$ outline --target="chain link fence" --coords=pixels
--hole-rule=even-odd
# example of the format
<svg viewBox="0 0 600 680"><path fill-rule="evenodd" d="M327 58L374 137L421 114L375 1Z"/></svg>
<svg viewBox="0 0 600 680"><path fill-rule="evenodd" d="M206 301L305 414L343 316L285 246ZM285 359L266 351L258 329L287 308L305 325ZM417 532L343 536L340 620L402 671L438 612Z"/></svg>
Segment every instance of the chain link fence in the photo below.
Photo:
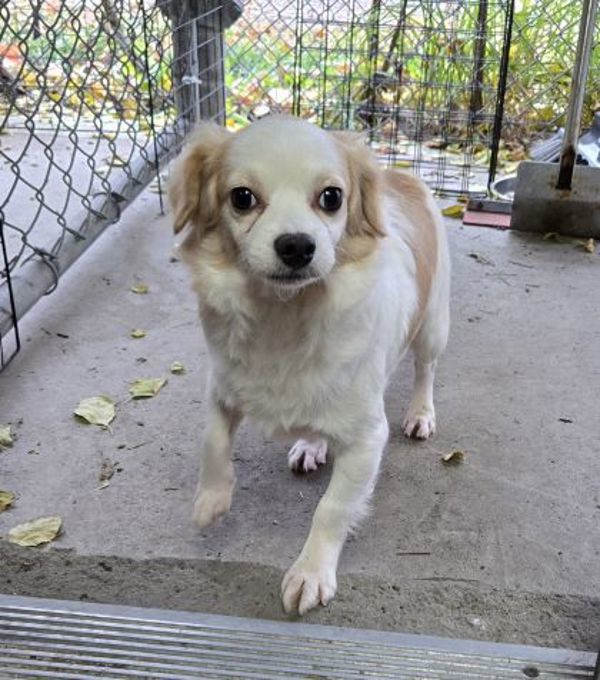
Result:
<svg viewBox="0 0 600 680"><path fill-rule="evenodd" d="M124 207L152 180L162 199L160 170L178 151L185 135L199 118L225 121L222 28L240 14L234 2L186 0L173 2L140 0L13 0L0 2L0 220L3 266L0 283L0 360L3 365L19 346L17 322L38 298L54 289L61 275L107 226L118 220Z"/></svg>
<svg viewBox="0 0 600 680"><path fill-rule="evenodd" d="M508 173L527 155L530 142L553 131L564 120L580 5L566 0L347 0L249 0L244 4L231 0L0 0L0 233L2 237L0 284L0 368L18 347L17 321L40 296L54 289L66 269L149 183L161 198L162 172L196 121L210 118L235 130L274 111L296 114L325 127L364 130L383 162L413 170L439 192L456 195L483 194L497 169ZM600 53L596 48L591 66L585 114L587 122L600 106Z"/></svg>

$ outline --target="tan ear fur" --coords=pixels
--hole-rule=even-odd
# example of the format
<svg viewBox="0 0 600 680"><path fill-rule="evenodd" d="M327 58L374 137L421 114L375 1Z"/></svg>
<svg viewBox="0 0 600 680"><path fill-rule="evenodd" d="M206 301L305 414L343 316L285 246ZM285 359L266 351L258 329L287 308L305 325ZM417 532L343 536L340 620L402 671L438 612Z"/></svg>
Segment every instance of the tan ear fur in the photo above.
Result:
<svg viewBox="0 0 600 680"><path fill-rule="evenodd" d="M348 235L352 237L370 237L374 238L386 236L381 216L382 188L383 184L382 171L375 157L366 144L363 135L349 132L332 132L334 137L347 160L350 183L350 188L348 200Z"/></svg>
<svg viewBox="0 0 600 680"><path fill-rule="evenodd" d="M168 186L168 196L174 215L174 231L178 234L189 222L204 233L215 226L218 219L220 201L219 190L219 175L222 159L230 134L223 128L214 123L202 123L190 137L187 147L176 161Z"/></svg>

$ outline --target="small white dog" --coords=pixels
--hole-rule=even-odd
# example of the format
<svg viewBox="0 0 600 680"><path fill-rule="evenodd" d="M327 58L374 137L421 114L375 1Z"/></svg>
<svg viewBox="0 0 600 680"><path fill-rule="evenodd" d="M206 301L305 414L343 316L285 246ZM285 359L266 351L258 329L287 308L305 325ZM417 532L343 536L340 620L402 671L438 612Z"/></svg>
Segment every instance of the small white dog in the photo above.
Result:
<svg viewBox="0 0 600 680"><path fill-rule="evenodd" d="M204 528L230 509L235 478L232 460L232 439L242 417L249 416L268 436L281 435L298 439L287 456L291 469L309 471L324 463L328 450L335 454L331 481L314 514L309 535L299 557L285 575L281 590L285 611L303 614L320 603L326 605L336 593L336 565L348 533L364 512L375 482L388 433L383 394L393 369L410 346L415 352L415 385L404 425L406 435L425 439L435 431L433 388L436 361L446 344L449 325L449 258L444 225L427 186L408 174L381 169L367 147L353 134L327 132L298 119L281 116L264 118L234 135L213 124L202 124L177 163L169 186L175 233L190 225L181 251L192 272L211 361L208 421L202 446L199 482L194 503L194 519Z"/></svg>

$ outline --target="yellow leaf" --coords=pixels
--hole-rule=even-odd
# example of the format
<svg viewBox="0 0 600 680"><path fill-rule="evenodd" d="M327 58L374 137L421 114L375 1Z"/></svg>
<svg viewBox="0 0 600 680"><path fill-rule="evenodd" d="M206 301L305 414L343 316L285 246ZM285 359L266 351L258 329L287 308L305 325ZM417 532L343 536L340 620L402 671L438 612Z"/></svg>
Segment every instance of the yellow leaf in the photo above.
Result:
<svg viewBox="0 0 600 680"><path fill-rule="evenodd" d="M412 161L408 160L399 160L393 163L394 168L395 167L404 168L411 168L413 164Z"/></svg>
<svg viewBox="0 0 600 680"><path fill-rule="evenodd" d="M14 438L12 434L10 424L5 426L0 426L0 448L12 446L13 442L14 442Z"/></svg>
<svg viewBox="0 0 600 680"><path fill-rule="evenodd" d="M595 242L593 238L591 238L586 241L583 241L581 245L586 252L594 254L595 250Z"/></svg>
<svg viewBox="0 0 600 680"><path fill-rule="evenodd" d="M447 217L458 218L462 218L465 210L464 205L456 204L442 209L442 214Z"/></svg>
<svg viewBox="0 0 600 680"><path fill-rule="evenodd" d="M132 286L131 289L132 292L138 294L147 294L149 291L149 286L143 283L139 283Z"/></svg>
<svg viewBox="0 0 600 680"><path fill-rule="evenodd" d="M174 361L171 365L170 370L172 374L182 374L186 372L185 366L182 363L178 361Z"/></svg>
<svg viewBox="0 0 600 680"><path fill-rule="evenodd" d="M16 497L14 493L7 491L0 490L0 512L4 511L10 506L11 506L14 501Z"/></svg>
<svg viewBox="0 0 600 680"><path fill-rule="evenodd" d="M146 336L146 332L144 330L138 329L133 329L130 333L130 337L137 339L143 338Z"/></svg>
<svg viewBox="0 0 600 680"><path fill-rule="evenodd" d="M441 459L443 463L448 464L456 465L462 463L464 459L465 455L463 451L459 450L455 450L450 453L443 456Z"/></svg>
<svg viewBox="0 0 600 680"><path fill-rule="evenodd" d="M8 534L8 538L9 542L22 546L31 547L52 541L56 538L61 528L62 520L60 516L48 516L39 518L16 526L11 529Z"/></svg>
<svg viewBox="0 0 600 680"><path fill-rule="evenodd" d="M73 414L91 424L98 425L106 429L115 417L115 407L114 403L108 396L100 396L88 398L81 400Z"/></svg>
<svg viewBox="0 0 600 680"><path fill-rule="evenodd" d="M139 379L133 382L129 389L129 391L133 398L148 398L156 396L162 388L167 382L167 378L156 378L154 379Z"/></svg>
<svg viewBox="0 0 600 680"><path fill-rule="evenodd" d="M558 241L559 239L559 234L556 232L548 232L543 235L543 240L550 241L550 240L554 241Z"/></svg>

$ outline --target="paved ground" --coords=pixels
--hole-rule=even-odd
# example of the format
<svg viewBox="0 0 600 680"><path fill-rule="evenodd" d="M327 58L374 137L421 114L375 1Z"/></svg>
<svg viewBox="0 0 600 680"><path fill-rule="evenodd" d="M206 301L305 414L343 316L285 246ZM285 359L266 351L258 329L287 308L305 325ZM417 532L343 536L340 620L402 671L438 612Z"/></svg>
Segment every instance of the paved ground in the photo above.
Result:
<svg viewBox="0 0 600 680"><path fill-rule="evenodd" d="M339 597L328 608L307 617L311 621L593 649L600 645L600 485L598 396L600 384L599 257L568 244L468 227L449 222L454 265L451 342L440 366L437 396L439 434L429 443L411 443L401 436L400 426L411 376L408 362L401 369L388 397L391 438L369 518L342 555ZM60 514L64 521L64 534L46 549L17 549L0 539L0 592L75 598L275 618L282 617L278 599L280 577L303 543L315 503L327 484L329 468L305 479L287 471L284 442L268 442L248 424L239 433L236 449L238 486L231 515L217 528L199 534L190 521L190 504L195 482L197 448L205 416L203 394L207 360L183 264L172 261L168 219L158 215L157 196L146 193L66 276L56 292L41 302L21 324L24 350L0 376L0 423L12 423L19 437L13 447L0 452L0 487L19 494L14 507L0 515L0 534L5 535L12 525L41 515ZM112 433L76 422L71 411L81 398L105 393L120 402ZM135 378L168 375L170 380L156 399L128 402L127 385ZM103 458L119 465L107 488L98 489ZM447 468L439 458L457 447L466 452L464 464ZM173 360L183 361L188 370L184 376L167 373ZM134 295L129 288L139 280L150 285L149 295ZM148 331L142 340L129 339L133 327Z"/></svg>

